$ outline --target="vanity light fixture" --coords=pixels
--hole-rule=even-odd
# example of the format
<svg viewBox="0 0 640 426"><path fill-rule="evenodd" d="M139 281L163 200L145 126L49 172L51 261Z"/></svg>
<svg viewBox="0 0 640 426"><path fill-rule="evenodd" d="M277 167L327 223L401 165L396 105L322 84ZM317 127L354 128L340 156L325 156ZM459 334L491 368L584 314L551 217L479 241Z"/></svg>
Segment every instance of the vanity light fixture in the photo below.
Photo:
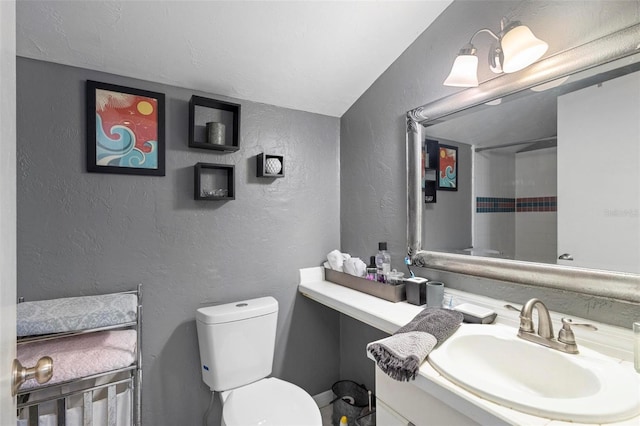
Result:
<svg viewBox="0 0 640 426"><path fill-rule="evenodd" d="M486 28L478 30L471 38L468 44L460 50L454 62L451 72L444 82L444 86L467 87L478 87L478 81L477 73L478 67L478 60L475 47L472 43L474 38L481 33L487 33L495 39L491 46L489 53L489 68L496 74L517 72L532 64L542 57L549 47L547 43L535 37L529 28L518 21L510 22L505 18L501 19L501 31L497 34Z"/></svg>

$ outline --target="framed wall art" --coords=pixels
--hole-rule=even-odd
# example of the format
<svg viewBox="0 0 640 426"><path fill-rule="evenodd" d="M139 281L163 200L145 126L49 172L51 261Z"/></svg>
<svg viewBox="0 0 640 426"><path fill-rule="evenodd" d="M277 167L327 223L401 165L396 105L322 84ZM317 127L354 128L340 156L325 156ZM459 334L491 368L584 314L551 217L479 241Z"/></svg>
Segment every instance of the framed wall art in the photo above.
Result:
<svg viewBox="0 0 640 426"><path fill-rule="evenodd" d="M457 184L458 180L458 147L440 144L439 147L439 155L438 176L437 181L439 190L456 191L459 189Z"/></svg>
<svg viewBox="0 0 640 426"><path fill-rule="evenodd" d="M87 146L87 172L165 176L165 101L164 94L88 80L86 86Z"/></svg>

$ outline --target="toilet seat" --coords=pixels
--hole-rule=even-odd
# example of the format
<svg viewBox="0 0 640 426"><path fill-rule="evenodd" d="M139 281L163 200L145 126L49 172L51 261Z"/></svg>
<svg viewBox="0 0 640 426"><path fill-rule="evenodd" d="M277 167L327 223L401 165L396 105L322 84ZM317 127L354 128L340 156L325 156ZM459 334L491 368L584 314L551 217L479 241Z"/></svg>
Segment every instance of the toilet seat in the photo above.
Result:
<svg viewBox="0 0 640 426"><path fill-rule="evenodd" d="M267 378L227 392L222 397L223 401L222 426L247 426L251 425L270 426L321 426L322 422L319 408L311 396L299 387L291 383L275 378Z"/></svg>

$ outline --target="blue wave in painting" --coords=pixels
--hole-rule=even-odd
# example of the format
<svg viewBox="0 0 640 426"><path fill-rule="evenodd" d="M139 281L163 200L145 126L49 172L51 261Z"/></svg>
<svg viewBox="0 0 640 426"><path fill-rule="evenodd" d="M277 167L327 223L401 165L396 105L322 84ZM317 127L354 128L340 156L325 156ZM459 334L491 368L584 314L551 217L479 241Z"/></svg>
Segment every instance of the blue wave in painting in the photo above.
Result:
<svg viewBox="0 0 640 426"><path fill-rule="evenodd" d="M454 168L448 165L445 169L445 177L440 176L440 179L439 186L447 188L455 188L456 186L456 172Z"/></svg>
<svg viewBox="0 0 640 426"><path fill-rule="evenodd" d="M139 149L135 147L136 136L129 128L119 125L114 126L110 129L110 133L117 136L113 138L104 133L100 115L96 113L96 164L102 166L130 167L139 168L157 169L157 141L147 141L144 145L151 148L150 152L146 154Z"/></svg>

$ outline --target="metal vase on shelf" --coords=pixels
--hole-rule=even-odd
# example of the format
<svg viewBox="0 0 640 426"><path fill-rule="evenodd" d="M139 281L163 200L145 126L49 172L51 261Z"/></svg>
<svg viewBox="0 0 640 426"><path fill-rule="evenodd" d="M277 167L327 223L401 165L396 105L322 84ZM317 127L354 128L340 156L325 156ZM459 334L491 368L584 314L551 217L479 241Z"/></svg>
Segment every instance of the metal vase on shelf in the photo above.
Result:
<svg viewBox="0 0 640 426"><path fill-rule="evenodd" d="M215 122L206 122L207 136L207 142L211 144L221 145L225 145L225 125L221 123Z"/></svg>

